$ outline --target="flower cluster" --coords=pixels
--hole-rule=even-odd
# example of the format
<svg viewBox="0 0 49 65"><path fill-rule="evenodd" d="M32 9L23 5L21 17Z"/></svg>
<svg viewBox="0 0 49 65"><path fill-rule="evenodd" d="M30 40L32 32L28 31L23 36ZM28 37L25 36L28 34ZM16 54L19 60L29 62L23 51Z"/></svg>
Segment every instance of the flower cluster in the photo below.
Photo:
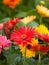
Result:
<svg viewBox="0 0 49 65"><path fill-rule="evenodd" d="M12 34L11 34L11 40L13 40L15 42L15 44L18 44L20 46L20 51L22 52L22 54L24 56L25 53L25 49L26 49L26 57L30 58L30 57L35 57L39 51L42 52L43 55L45 55L49 51L49 46L43 45L40 44L40 42L38 41L38 39L36 39L36 36L39 37L42 40L46 42L49 42L49 36L48 35L49 35L48 29L46 28L46 26L43 25L41 25L33 29L32 27L27 27L25 26L26 27L22 26L20 28L18 31L17 29L14 29L14 31L12 32ZM47 33L48 35L46 35ZM42 27L43 27L43 28ZM42 28L42 29L41 28ZM45 35L44 35L45 34Z"/></svg>
<svg viewBox="0 0 49 65"><path fill-rule="evenodd" d="M39 1L39 5L37 5L37 1L36 2L35 1L33 3L36 3L36 6L34 4L33 5L32 4L30 9L30 3L28 4L29 1L31 0L28 1L27 3L27 0L21 0L21 3L20 3L20 0L3 0L3 3L4 5L3 5L3 9L2 10L4 9L4 7L6 7L6 5L10 7L8 10L5 11L8 12L9 14L5 15L6 16L8 15L9 16L10 15L12 19L11 19L6 22L7 21L3 22L3 20L6 20L6 19L1 20L1 22L3 22L3 23L0 23L0 32L1 34L0 34L0 52L2 57L2 53L1 52L8 49L10 47L10 52L8 51L7 52L10 53L10 55L12 56L11 54L13 53L15 55L16 54L17 55L18 54L18 56L22 54L22 56L20 57L23 60L24 63L22 64L27 65L27 62L28 62L28 64L30 64L28 61L26 62L27 59L30 58L30 59L34 57L35 57L34 60L36 60L36 63L32 65L35 65L37 63L37 65L41 65L45 63L42 63L44 61L45 62L45 60L44 59L45 57L48 57L49 58L48 52L49 53L49 27L48 26L49 26L49 9L47 8L48 7L46 3L46 1L48 3L48 0L47 1L46 0L44 1L44 0L41 0ZM17 17L18 16L19 18L15 18L12 16L13 15ZM16 5L18 5L19 4L19 6L17 7L17 9L15 7L16 7ZM17 51L17 54L14 52ZM32 6L34 5L34 7L32 8ZM14 13L12 15L10 13ZM3 35L6 35L6 36L3 36ZM42 59L42 62L41 62L41 59ZM6 59L5 60L7 60L8 58ZM29 6L29 8L27 8ZM1 12L1 14L3 13ZM10 53L10 52L12 52L12 53ZM15 61L13 63L15 63ZM37 63L37 61L39 62ZM26 7L27 4L27 7ZM12 8L12 9L9 9ZM6 58L6 55L5 58ZM15 56L12 59L14 58ZM25 7L23 8L23 7ZM35 7L37 7L35 8ZM21 10L21 9L23 9ZM17 14L15 15L15 14ZM33 14L31 15L31 14ZM37 14L35 15L35 14ZM34 20L36 20L34 21ZM11 50L13 50L11 51ZM22 58L22 57L24 57ZM4 58L3 59L4 60ZM26 59L26 58L28 58ZM32 0L33 1L33 0ZM19 3L20 3L20 4ZM47 6L47 7L46 6ZM7 7L8 8L8 7ZM15 8L15 9L14 8ZM25 8L26 8L26 9ZM28 10L29 10L29 11ZM3 12L4 13L4 12ZM4 17L4 16L3 16ZM1 17L2 18L2 17ZM18 46L19 46L19 47ZM18 50L18 51L17 51ZM3 52L4 53L4 52ZM4 54L3 54L4 55ZM41 57L42 56L42 57ZM38 57L38 58L37 58ZM34 61L33 61L34 62ZM1 63L2 64L2 63ZM16 64L17 64L17 63ZM21 65L21 64L20 64ZM46 65L47 65L47 64Z"/></svg>

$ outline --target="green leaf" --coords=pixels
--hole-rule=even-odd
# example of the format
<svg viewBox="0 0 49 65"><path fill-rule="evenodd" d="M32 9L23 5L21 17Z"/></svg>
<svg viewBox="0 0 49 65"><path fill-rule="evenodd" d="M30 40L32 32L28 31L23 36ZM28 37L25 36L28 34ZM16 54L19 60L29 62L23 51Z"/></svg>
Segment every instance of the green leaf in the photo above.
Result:
<svg viewBox="0 0 49 65"><path fill-rule="evenodd" d="M42 61L42 65L49 65L49 58L44 58Z"/></svg>
<svg viewBox="0 0 49 65"><path fill-rule="evenodd" d="M14 64L19 65L23 65L23 58L19 56L16 58L16 63Z"/></svg>
<svg viewBox="0 0 49 65"><path fill-rule="evenodd" d="M0 30L0 34L4 33L2 32L4 31Z"/></svg>
<svg viewBox="0 0 49 65"><path fill-rule="evenodd" d="M39 25L37 22L34 21L29 23L28 22L27 26L30 26L34 28Z"/></svg>
<svg viewBox="0 0 49 65"><path fill-rule="evenodd" d="M21 18L26 16L26 12L19 12L16 16L16 17L20 17Z"/></svg>
<svg viewBox="0 0 49 65"><path fill-rule="evenodd" d="M26 61L27 65L35 65L35 60L33 58L30 58L26 59Z"/></svg>
<svg viewBox="0 0 49 65"><path fill-rule="evenodd" d="M4 22L8 22L6 21L10 20L10 18L5 18L1 20L0 19L0 23Z"/></svg>
<svg viewBox="0 0 49 65"><path fill-rule="evenodd" d="M15 27L15 28L19 29L20 26L27 26L22 22L20 22L16 24Z"/></svg>
<svg viewBox="0 0 49 65"><path fill-rule="evenodd" d="M20 61L21 55L21 54L17 52L18 50L17 51L13 49L15 48L11 47L10 48L8 51L2 51L5 53L3 53L7 60L7 65L16 65L16 61L18 60L17 58L18 56Z"/></svg>
<svg viewBox="0 0 49 65"><path fill-rule="evenodd" d="M18 45L16 45L15 48L15 50L20 49Z"/></svg>

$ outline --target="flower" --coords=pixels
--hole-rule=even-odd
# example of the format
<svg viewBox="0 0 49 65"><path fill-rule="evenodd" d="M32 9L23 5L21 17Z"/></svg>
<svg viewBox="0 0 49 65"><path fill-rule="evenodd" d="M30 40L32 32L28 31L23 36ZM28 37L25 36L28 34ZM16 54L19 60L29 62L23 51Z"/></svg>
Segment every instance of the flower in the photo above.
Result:
<svg viewBox="0 0 49 65"><path fill-rule="evenodd" d="M9 40L7 40L6 36L4 36L0 35L0 53L2 50L3 49L6 47L12 46L11 45L11 41Z"/></svg>
<svg viewBox="0 0 49 65"><path fill-rule="evenodd" d="M17 24L19 21L20 23L20 18L15 18L12 20L10 20L7 22L9 30L10 29L12 29L16 23Z"/></svg>
<svg viewBox="0 0 49 65"><path fill-rule="evenodd" d="M37 36L42 40L45 42L49 42L49 35L47 34L41 34L43 35L38 34Z"/></svg>
<svg viewBox="0 0 49 65"><path fill-rule="evenodd" d="M33 45L31 50L33 51L33 50L37 53L38 52L42 52L43 56L44 55L49 51L49 46L44 46L40 44L36 44L38 45Z"/></svg>
<svg viewBox="0 0 49 65"><path fill-rule="evenodd" d="M11 8L14 9L12 8L16 8L14 7L20 3L20 0L3 0L3 4L7 5Z"/></svg>
<svg viewBox="0 0 49 65"><path fill-rule="evenodd" d="M7 22L4 22L3 27L3 29L5 33L9 38L11 33L10 32L10 31L13 27L14 29L14 26L21 20L18 18L14 18L12 21L12 19Z"/></svg>
<svg viewBox="0 0 49 65"><path fill-rule="evenodd" d="M20 26L19 32L17 29L14 29L14 30L11 35L11 40L15 41L17 45L18 44L22 44L21 43L24 45L28 43L26 42L30 42L31 38L35 37L34 36L34 30L30 27Z"/></svg>
<svg viewBox="0 0 49 65"><path fill-rule="evenodd" d="M28 16L26 17L21 20L23 23L27 24L37 18L35 17L37 16Z"/></svg>
<svg viewBox="0 0 49 65"><path fill-rule="evenodd" d="M42 40L46 42L49 42L49 31L47 27L43 25L40 25L35 28L35 32L36 36L37 36Z"/></svg>
<svg viewBox="0 0 49 65"><path fill-rule="evenodd" d="M5 5L9 4L9 0L3 0L3 2Z"/></svg>
<svg viewBox="0 0 49 65"><path fill-rule="evenodd" d="M37 8L37 12L42 16L45 17L49 17L49 10L45 7L41 5L37 5L36 10Z"/></svg>
<svg viewBox="0 0 49 65"><path fill-rule="evenodd" d="M45 5L45 2L44 1L40 1L40 2L41 5Z"/></svg>
<svg viewBox="0 0 49 65"><path fill-rule="evenodd" d="M35 33L42 34L48 34L49 36L49 32L48 28L44 25L42 24L40 25L35 28Z"/></svg>
<svg viewBox="0 0 49 65"><path fill-rule="evenodd" d="M31 50L33 45L37 45L38 44L38 40L34 38L33 39L32 37L31 42L26 43L28 44L24 46L22 44L18 45L20 46L20 52L22 52L23 57L25 53L25 47L26 49L26 56L27 58L34 57L35 57L36 53L33 49L33 51Z"/></svg>

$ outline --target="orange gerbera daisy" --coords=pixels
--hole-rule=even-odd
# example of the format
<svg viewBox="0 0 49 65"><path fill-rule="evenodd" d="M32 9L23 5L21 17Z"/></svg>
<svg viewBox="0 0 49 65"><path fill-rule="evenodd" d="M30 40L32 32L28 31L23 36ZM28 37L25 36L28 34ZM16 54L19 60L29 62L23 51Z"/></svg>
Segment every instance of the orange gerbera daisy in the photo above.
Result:
<svg viewBox="0 0 49 65"><path fill-rule="evenodd" d="M3 0L3 2L4 4L9 6L9 7L13 9L14 7L15 9L16 4L19 4L20 2L20 0Z"/></svg>

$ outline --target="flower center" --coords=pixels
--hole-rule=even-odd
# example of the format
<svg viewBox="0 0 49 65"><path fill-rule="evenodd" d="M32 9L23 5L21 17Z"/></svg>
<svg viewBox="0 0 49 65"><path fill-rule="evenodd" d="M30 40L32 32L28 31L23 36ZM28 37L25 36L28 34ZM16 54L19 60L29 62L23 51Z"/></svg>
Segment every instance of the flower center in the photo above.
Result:
<svg viewBox="0 0 49 65"><path fill-rule="evenodd" d="M32 47L29 43L27 46L27 49L31 49Z"/></svg>
<svg viewBox="0 0 49 65"><path fill-rule="evenodd" d="M24 41L27 37L26 35L22 35L21 37Z"/></svg>

